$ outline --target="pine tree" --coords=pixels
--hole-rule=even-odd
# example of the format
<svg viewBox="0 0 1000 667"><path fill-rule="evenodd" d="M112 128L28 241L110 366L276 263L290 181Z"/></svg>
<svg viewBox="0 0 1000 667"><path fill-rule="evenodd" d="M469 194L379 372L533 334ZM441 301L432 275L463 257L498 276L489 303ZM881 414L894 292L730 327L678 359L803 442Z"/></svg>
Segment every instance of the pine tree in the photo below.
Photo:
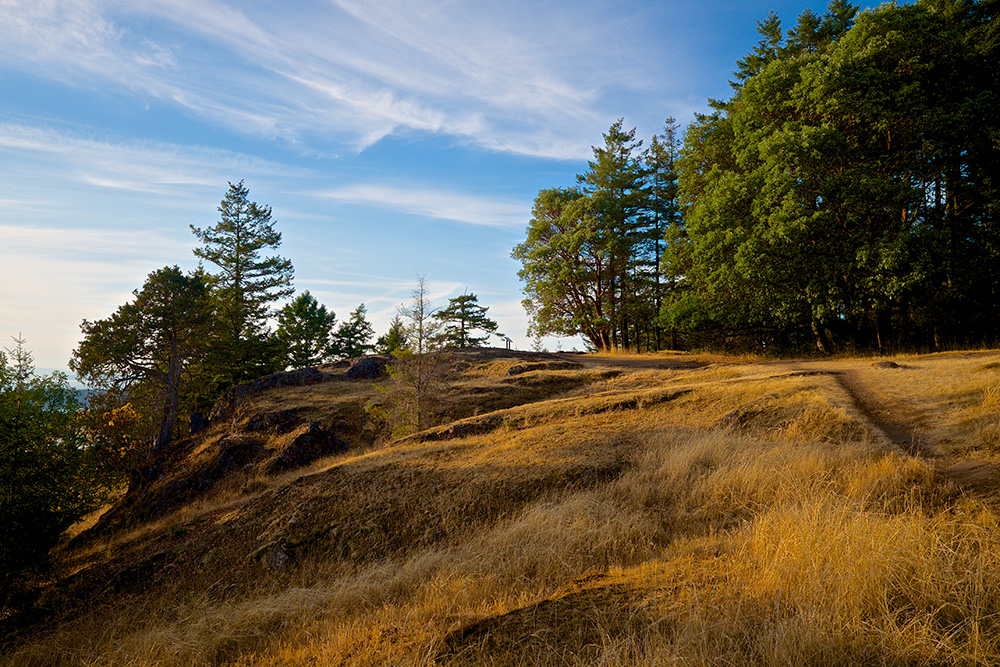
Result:
<svg viewBox="0 0 1000 667"><path fill-rule="evenodd" d="M642 214L647 196L645 169L640 158L641 140L635 140L635 129L623 130L624 119L619 119L604 133L604 146L593 147L594 157L587 172L576 177L586 195L592 200L592 210L600 224L601 238L610 256L612 280L611 288L606 295L611 326L612 347L630 348L632 338L639 338L638 299L637 249L648 235L644 229L646 222Z"/></svg>
<svg viewBox="0 0 1000 667"><path fill-rule="evenodd" d="M391 321L388 331L377 339L375 346L376 353L381 354L393 354L399 351L407 350L408 342L405 330L405 326L400 316L397 314Z"/></svg>
<svg viewBox="0 0 1000 667"><path fill-rule="evenodd" d="M677 167L680 151L679 126L672 117L666 120L663 133L653 136L645 155L649 181L647 211L649 221L647 241L647 274L652 277L652 303L655 349L662 349L663 343L658 317L662 306L665 290L670 287L664 283L662 272L664 244L668 229L672 231L670 236L676 236L682 226L678 196L678 176Z"/></svg>
<svg viewBox="0 0 1000 667"><path fill-rule="evenodd" d="M438 338L444 346L462 348L482 347L489 340L489 334L496 334L498 327L496 322L487 317L488 307L480 306L476 294L465 294L451 299L447 307L436 312L434 317L442 322L443 328ZM481 336L473 336L474 331L483 331L486 335Z"/></svg>
<svg viewBox="0 0 1000 667"><path fill-rule="evenodd" d="M284 350L286 365L293 368L302 368L317 365L327 360L330 355L331 338L336 321L335 314L317 301L307 289L278 313L278 325L275 335L281 343Z"/></svg>
<svg viewBox="0 0 1000 667"><path fill-rule="evenodd" d="M293 267L289 260L278 256L263 256L263 251L280 247L281 234L274 229L270 206L262 206L250 200L248 189L241 180L238 184L229 183L229 189L218 209L221 219L214 227L203 229L191 225L191 229L202 245L193 251L197 257L218 267L218 273L210 275L216 311L215 348L219 354L214 367L218 382L225 385L245 381L280 367L279 349L267 326L267 320L272 311L271 304L292 294Z"/></svg>
<svg viewBox="0 0 1000 667"><path fill-rule="evenodd" d="M366 308L363 302L351 313L349 317L337 330L332 336L331 345L331 352L333 356L343 359L360 357L371 352L373 348L371 341L374 336L373 326L366 320Z"/></svg>

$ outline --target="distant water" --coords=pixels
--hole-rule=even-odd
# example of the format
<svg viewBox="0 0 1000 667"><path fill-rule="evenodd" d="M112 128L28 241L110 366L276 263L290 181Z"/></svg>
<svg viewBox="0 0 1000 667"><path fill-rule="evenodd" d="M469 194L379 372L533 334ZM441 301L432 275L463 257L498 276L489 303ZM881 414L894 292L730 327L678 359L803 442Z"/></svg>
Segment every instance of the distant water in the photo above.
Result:
<svg viewBox="0 0 1000 667"><path fill-rule="evenodd" d="M66 368L55 368L37 367L34 369L36 376L48 376L55 372L59 372L65 374L68 379L70 387L76 391L77 399L85 405L88 401L91 391L78 381L75 375Z"/></svg>

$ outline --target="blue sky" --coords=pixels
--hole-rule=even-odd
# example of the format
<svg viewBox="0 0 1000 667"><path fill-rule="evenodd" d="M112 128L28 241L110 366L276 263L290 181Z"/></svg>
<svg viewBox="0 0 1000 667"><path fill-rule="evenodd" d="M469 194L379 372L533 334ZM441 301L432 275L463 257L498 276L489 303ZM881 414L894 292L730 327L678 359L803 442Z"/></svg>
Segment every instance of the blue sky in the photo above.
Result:
<svg viewBox="0 0 1000 667"><path fill-rule="evenodd" d="M84 320L108 317L158 267L196 267L190 226L212 226L228 181L244 180L254 201L269 205L284 242L278 253L294 262L296 289L308 290L342 318L363 301L379 334L423 274L437 306L467 290L475 293L519 348L530 348L512 247L523 239L533 199L539 189L572 184L606 129L619 117L648 139L671 115L684 125L714 97L727 97L734 63L758 40L754 24L774 9L789 27L804 8L822 11L822 2L690 0L594 3L586 0L476 1L329 0L220 2L212 0L0 0L0 337L23 334L39 368L65 368ZM565 350L580 344L572 339L560 343Z"/></svg>

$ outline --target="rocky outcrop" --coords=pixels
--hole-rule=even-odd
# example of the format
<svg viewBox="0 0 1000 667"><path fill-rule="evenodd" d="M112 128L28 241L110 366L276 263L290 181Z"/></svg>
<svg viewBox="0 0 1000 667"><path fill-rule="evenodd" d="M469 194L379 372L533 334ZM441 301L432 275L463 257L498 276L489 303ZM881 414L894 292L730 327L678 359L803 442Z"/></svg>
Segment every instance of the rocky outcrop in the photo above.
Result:
<svg viewBox="0 0 1000 667"><path fill-rule="evenodd" d="M266 472L270 474L304 466L322 457L346 451L350 445L349 441L323 428L316 422L312 422L300 428L290 443L283 449L281 453L266 466Z"/></svg>
<svg viewBox="0 0 1000 667"><path fill-rule="evenodd" d="M388 376L387 368L393 357L386 355L371 355L352 360L329 364L318 367L310 367L271 374L233 387L217 400L209 415L208 422L224 421L232 417L240 406L250 397L277 388L293 386L302 386L342 380L375 380Z"/></svg>
<svg viewBox="0 0 1000 667"><path fill-rule="evenodd" d="M210 422L223 421L231 417L242 403L249 397L262 392L281 387L310 385L342 379L338 375L321 371L313 366L292 371L276 373L259 378L250 382L238 385L228 390L214 405L209 416Z"/></svg>
<svg viewBox="0 0 1000 667"><path fill-rule="evenodd" d="M345 373L345 378L352 380L376 380L387 376L388 372L387 368L393 357L386 355L379 355L377 356L367 356L357 359Z"/></svg>

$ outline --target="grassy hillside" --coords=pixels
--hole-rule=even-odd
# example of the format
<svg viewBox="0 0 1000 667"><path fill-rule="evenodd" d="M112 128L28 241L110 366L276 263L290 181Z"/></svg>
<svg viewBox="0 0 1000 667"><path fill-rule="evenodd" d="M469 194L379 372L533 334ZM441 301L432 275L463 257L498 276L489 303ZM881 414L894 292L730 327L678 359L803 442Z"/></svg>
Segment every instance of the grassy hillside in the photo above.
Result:
<svg viewBox="0 0 1000 667"><path fill-rule="evenodd" d="M60 550L58 574L40 597L34 616L7 635L2 665L619 665L996 664L1000 654L1000 353L989 351L894 358L895 365L864 359L791 362L716 358L541 355L492 351L459 357L446 398L452 422L388 444L380 440L361 408L378 395L374 380L347 380L341 369L328 368L315 384L275 388L248 396L224 421L175 446L161 476L130 495Z"/></svg>

